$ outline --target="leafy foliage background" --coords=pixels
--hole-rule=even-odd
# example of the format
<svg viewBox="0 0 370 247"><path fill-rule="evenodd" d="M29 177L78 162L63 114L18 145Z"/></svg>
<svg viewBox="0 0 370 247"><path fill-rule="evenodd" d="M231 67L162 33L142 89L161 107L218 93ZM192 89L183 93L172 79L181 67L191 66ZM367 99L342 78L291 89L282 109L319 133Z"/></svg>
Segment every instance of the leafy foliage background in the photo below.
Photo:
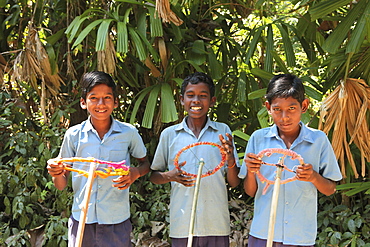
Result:
<svg viewBox="0 0 370 247"><path fill-rule="evenodd" d="M369 85L370 70L369 63L370 4L368 0L309 1L305 0L277 1L253 0L249 1L231 0L221 3L217 1L179 0L171 2L171 10L184 22L179 25L156 18L155 1L125 0L114 1L102 0L89 1L51 0L0 0L0 83L2 90L0 94L0 139L0 246L66 246L66 226L72 196L70 189L60 192L55 189L45 168L47 160L56 156L66 128L84 120L87 114L79 108L78 80L85 71L102 70L112 74L120 87L120 106L114 114L117 119L135 124L142 135L150 157L154 154L160 132L167 126L180 121L185 115L177 99L182 78L195 71L208 72L216 82L217 105L209 113L213 120L227 123L231 128L241 158L250 134L256 129L268 126L270 122L263 104L263 97L268 80L276 73L295 73L304 80L312 105L302 121L316 128L323 119L319 117L320 103L348 78L361 78ZM345 178L338 187L341 191L330 197L320 197L317 246L369 246L369 191L369 157L353 143L348 143L356 168L364 174L357 178L347 156L343 164ZM133 233L136 246L144 246L150 242L164 247L168 239L168 221L169 185L158 186L150 183L146 175L131 187ZM244 194L240 186L229 191L232 223L232 246L245 246L253 210L253 200ZM365 121L368 127L370 119L368 103ZM343 133L347 140L352 139L347 133ZM332 138L332 127L327 135ZM364 97L362 105L368 102ZM365 161L365 170L361 165Z"/></svg>

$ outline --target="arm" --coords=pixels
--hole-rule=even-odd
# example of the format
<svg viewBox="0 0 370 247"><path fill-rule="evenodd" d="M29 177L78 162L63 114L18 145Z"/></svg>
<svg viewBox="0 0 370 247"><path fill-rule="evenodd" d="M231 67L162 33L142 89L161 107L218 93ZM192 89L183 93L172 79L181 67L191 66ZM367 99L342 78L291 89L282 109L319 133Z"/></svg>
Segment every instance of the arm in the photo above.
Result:
<svg viewBox="0 0 370 247"><path fill-rule="evenodd" d="M256 155L256 154L251 153L247 153L245 156L244 162L245 162L247 169L247 175L244 180L243 186L245 191L249 196L254 197L258 188L257 179L256 180L256 175L255 173L259 171L261 166L261 159L259 159Z"/></svg>
<svg viewBox="0 0 370 247"><path fill-rule="evenodd" d="M130 167L130 171L128 175L124 175L112 180L115 184L113 184L113 187L116 187L121 190L127 189L133 182L142 176L146 175L150 170L150 164L148 159L146 155L145 157L141 158L137 158L137 160L139 164L137 167Z"/></svg>
<svg viewBox="0 0 370 247"><path fill-rule="evenodd" d="M298 180L303 181L311 182L317 189L320 192L328 196L332 194L336 191L336 183L332 181L321 176L320 174L313 170L313 168L311 164L306 164L302 166L298 166L296 176Z"/></svg>
<svg viewBox="0 0 370 247"><path fill-rule="evenodd" d="M52 162L47 164L47 169L49 173L52 177L53 182L55 186L58 190L62 190L67 186L68 182L69 171L64 170L64 166L62 163L58 163Z"/></svg>
<svg viewBox="0 0 370 247"><path fill-rule="evenodd" d="M234 155L234 151L233 138L229 133L225 133L228 138L228 140L226 140L220 133L219 138L227 154L226 159L228 169L227 174L227 181L231 187L235 187L240 184L240 179L238 176L239 171L239 167L236 165L236 161Z"/></svg>

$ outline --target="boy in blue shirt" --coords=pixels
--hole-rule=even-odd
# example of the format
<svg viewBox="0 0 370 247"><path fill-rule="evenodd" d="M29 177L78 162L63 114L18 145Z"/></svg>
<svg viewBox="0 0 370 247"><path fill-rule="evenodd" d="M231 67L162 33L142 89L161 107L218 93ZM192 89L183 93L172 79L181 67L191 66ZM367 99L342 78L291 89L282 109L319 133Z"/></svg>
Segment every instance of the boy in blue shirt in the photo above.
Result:
<svg viewBox="0 0 370 247"><path fill-rule="evenodd" d="M146 155L146 148L135 126L115 120L111 115L112 111L118 106L118 100L116 92L116 85L111 76L103 72L96 71L87 73L83 76L81 84L82 93L80 104L83 109L87 109L90 117L85 121L68 129L64 137L58 158L64 158L79 157L83 158L92 157L99 160L115 162L126 160L125 165L130 165L130 155L136 158L139 163L138 167L131 167L128 175L104 178L97 176L94 181L88 210L82 246L88 247L97 246L102 247L131 246L130 234L132 228L130 220L129 195L129 187L135 180L149 172L150 165ZM75 246L79 218L81 210L87 178L82 176L72 176L72 182L74 197L71 216L68 225L69 231L68 235L69 239L68 247ZM52 162L47 168L57 189L62 190L67 186L68 179L70 172L63 169L63 165ZM77 162L71 165L75 168L89 171L89 163Z"/></svg>
<svg viewBox="0 0 370 247"><path fill-rule="evenodd" d="M299 78L290 74L276 75L271 79L267 89L265 105L274 122L273 126L255 131L248 142L242 167L238 177L244 178L244 189L249 196L255 197L254 216L251 227L248 245L250 247L266 247L273 185L263 194L264 185L256 176L257 171L270 180L275 180L276 167L263 165L261 160L256 154L267 148L276 148L289 149L301 155L305 164L297 166L295 176L297 180L281 185L279 194L274 236L274 246L314 246L317 232L317 191L329 196L334 193L336 185L335 181L340 181L342 177L337 161L330 143L324 132L307 127L300 120L301 116L308 108L309 100L305 98L304 86ZM295 164L288 156L283 163L291 170ZM265 162L277 163L272 157L266 157ZM292 173L283 174L282 180L292 177Z"/></svg>
<svg viewBox="0 0 370 247"><path fill-rule="evenodd" d="M174 166L173 162L178 151L190 144L203 141L219 143L227 151L226 164L218 171L212 175L202 178L200 185L194 231L193 247L229 247L230 221L228 206L227 188L225 180L225 173L230 186L235 187L241 182L237 175L239 170L236 160L237 154L233 143L230 128L225 124L211 121L207 116L209 108L215 105L216 100L215 94L215 87L211 78L203 73L197 72L185 78L181 88L181 103L188 114L181 123L167 128L161 134L160 139L151 168L153 171L149 180L156 184L162 184L171 182L170 213L170 235L172 242L172 247L186 247L189 233L189 225L193 199L195 178L181 173ZM215 153L208 153L201 150L201 155L213 156ZM184 166L192 166L196 171L195 164L189 162ZM226 135L228 140L224 139Z"/></svg>

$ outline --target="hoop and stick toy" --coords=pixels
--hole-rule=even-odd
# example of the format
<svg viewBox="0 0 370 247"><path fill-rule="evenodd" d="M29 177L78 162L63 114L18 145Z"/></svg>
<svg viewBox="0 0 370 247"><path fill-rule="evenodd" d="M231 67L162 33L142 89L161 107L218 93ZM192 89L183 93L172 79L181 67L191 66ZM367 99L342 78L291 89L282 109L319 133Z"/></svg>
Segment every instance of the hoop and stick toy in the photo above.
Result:
<svg viewBox="0 0 370 247"><path fill-rule="evenodd" d="M188 238L187 247L191 247L192 245L194 233L194 227L196 214L196 210L197 204L200 185L201 179L205 177L209 176L215 173L219 170L225 165L226 159L226 152L221 145L213 142L198 142L186 146L179 151L176 155L174 159L174 167L184 175L194 177L196 178L196 181L194 191L192 207L189 228L189 233ZM221 160L215 167L211 167L207 169L203 173L203 169L207 162L202 158L198 159L192 149L193 148L201 145L208 145L217 148L221 156ZM179 164L179 159L182 154L186 153L189 149L193 154L199 161L199 165L197 174L185 171L184 166ZM213 155L207 152L207 156L213 156Z"/></svg>
<svg viewBox="0 0 370 247"><path fill-rule="evenodd" d="M273 164L264 162L261 163L263 164L272 166L276 166L277 170L276 171L276 176L274 181L266 179L259 170L256 174L262 183L266 182L266 186L263 190L263 196L266 192L268 187L272 184L274 184L274 188L272 196L270 215L269 222L269 228L267 242L267 247L272 247L273 241L274 231L276 219L276 215L279 193L281 184L285 184L293 181L297 179L295 176L281 181L282 171L286 170L290 172L295 173L295 171L287 167L284 163L286 156L290 156L292 160L298 160L300 165L304 165L304 161L300 155L291 150L286 149L274 148L264 149L256 155L261 159L265 156L270 157L274 153L278 153L283 155L281 158L280 156L277 164Z"/></svg>
<svg viewBox="0 0 370 247"><path fill-rule="evenodd" d="M127 175L129 174L129 166L125 166L125 160L120 162L111 162L99 160L91 157L87 158L74 157L72 158L61 158L49 159L48 163L54 162L58 163L73 162L90 162L90 167L88 172L70 167L64 164L64 169L70 171L76 172L88 178L86 185L86 188L83 200L77 233L76 240L76 246L80 247L82 244L83 237L88 209L88 205L89 205L92 187L95 178L98 176L104 179L108 177L108 176ZM102 168L102 170L97 170L99 164L107 165L107 168Z"/></svg>

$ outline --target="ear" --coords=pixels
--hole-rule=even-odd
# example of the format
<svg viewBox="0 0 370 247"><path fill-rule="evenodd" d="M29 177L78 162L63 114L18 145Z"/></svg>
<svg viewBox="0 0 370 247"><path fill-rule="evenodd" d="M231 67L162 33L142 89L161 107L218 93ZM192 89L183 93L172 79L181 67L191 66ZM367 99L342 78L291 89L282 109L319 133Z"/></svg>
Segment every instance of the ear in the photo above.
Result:
<svg viewBox="0 0 370 247"><path fill-rule="evenodd" d="M184 105L184 99L183 95L180 95L180 99L181 105Z"/></svg>
<svg viewBox="0 0 370 247"><path fill-rule="evenodd" d="M302 103L302 113L305 113L307 111L309 104L310 103L308 98L305 98L303 102Z"/></svg>
<svg viewBox="0 0 370 247"><path fill-rule="evenodd" d="M215 106L216 102L216 98L214 95L211 99L210 106L211 107Z"/></svg>
<svg viewBox="0 0 370 247"><path fill-rule="evenodd" d="M268 114L272 115L271 114L271 110L270 107L271 107L270 103L267 101L265 101L265 106L268 112Z"/></svg>
<svg viewBox="0 0 370 247"><path fill-rule="evenodd" d="M118 98L116 98L114 102L114 108L117 108L119 105Z"/></svg>
<svg viewBox="0 0 370 247"><path fill-rule="evenodd" d="M86 101L82 98L80 100L80 105L82 109L87 109Z"/></svg>

